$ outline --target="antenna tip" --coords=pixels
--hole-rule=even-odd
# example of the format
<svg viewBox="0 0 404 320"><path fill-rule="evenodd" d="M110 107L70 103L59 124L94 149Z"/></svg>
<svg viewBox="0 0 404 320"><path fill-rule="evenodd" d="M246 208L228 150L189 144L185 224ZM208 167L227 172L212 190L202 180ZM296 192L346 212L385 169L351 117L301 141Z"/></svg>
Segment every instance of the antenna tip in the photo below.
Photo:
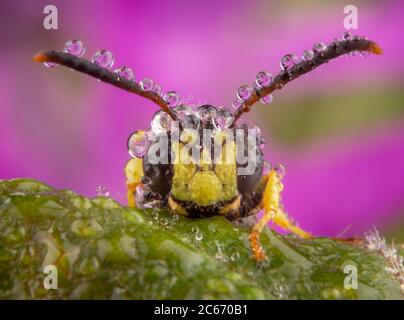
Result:
<svg viewBox="0 0 404 320"><path fill-rule="evenodd" d="M375 54L379 55L383 53L383 49L376 43L372 42L370 46L370 52L374 53Z"/></svg>
<svg viewBox="0 0 404 320"><path fill-rule="evenodd" d="M33 61L38 62L46 62L48 60L46 55L44 51L42 51L34 55L33 60Z"/></svg>

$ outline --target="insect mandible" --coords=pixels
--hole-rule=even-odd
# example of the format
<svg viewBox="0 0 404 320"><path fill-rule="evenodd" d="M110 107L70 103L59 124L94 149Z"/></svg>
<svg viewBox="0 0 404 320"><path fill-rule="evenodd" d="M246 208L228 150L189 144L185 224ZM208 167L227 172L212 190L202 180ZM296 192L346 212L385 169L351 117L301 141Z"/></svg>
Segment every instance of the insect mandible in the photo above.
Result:
<svg viewBox="0 0 404 320"><path fill-rule="evenodd" d="M253 225L249 238L254 260L263 261L266 256L259 239L260 233L269 221L303 238L310 238L311 234L296 226L286 214L280 200L280 196L283 186L281 181L283 174L279 167L266 170L264 156L260 146L260 136L257 127L238 123L240 117L259 101L266 103L272 100L271 93L284 87L287 83L340 56L356 53L367 53L382 54L382 49L376 43L365 38L344 33L342 40L334 40L327 46L320 42L315 44L312 51L307 49L300 60L290 54L282 57L280 73L274 77L266 72L258 73L254 86L242 86L238 92L238 99L233 105L236 109L234 113L224 108L219 109L211 105L201 105L194 110L188 106L182 104L178 95L174 91L163 94L160 86L147 79L139 83L132 80L130 69L123 67L112 72L99 61L108 59L106 50L97 52L99 60L90 61L80 58L81 54L65 51L44 51L34 55L34 61L61 65L86 74L152 101L162 109L154 115L149 132L139 130L130 136L128 142L129 151L132 157L125 167L128 203L129 207L154 208L169 208L174 212L193 218L200 218L221 215L232 221L238 221L254 215L262 209L264 215Z"/></svg>

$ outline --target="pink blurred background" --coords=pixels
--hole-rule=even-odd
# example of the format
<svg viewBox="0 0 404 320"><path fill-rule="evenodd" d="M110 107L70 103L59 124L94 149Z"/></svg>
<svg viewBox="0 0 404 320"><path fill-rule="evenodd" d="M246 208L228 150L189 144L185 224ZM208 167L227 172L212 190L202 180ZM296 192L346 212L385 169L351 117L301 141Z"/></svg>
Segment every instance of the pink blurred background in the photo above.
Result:
<svg viewBox="0 0 404 320"><path fill-rule="evenodd" d="M68 188L89 196L95 196L97 186L105 186L114 198L124 203L125 185L123 167L129 156L126 149L126 139L134 130L149 128L151 116L157 109L152 103L103 83L60 67L51 70L32 62L32 55L42 49L62 49L68 39L81 39L87 46L87 59L99 48L110 49L115 55L115 67L126 65L134 69L137 81L147 76L159 82L165 90L175 90L193 103L208 103L229 108L239 85L253 82L256 73L263 69L275 74L279 72L279 60L286 52L300 54L317 41L329 42L342 34L345 2L341 1L195 1L21 1L2 0L0 6L0 27L2 31L0 57L0 178L28 177L38 179L58 188ZM349 227L344 236L360 235L375 225L397 239L403 239L404 135L404 79L403 2L398 1L348 1L359 9L359 29L354 34L365 35L379 43L386 53L380 56L341 58L296 81L274 95L274 102L269 106L258 105L243 121L257 123L268 142L266 150L267 160L285 165L287 172L285 180L284 203L291 216L304 228L318 235L336 236ZM50 31L43 28L43 7L48 4L56 5L59 12L59 29Z"/></svg>

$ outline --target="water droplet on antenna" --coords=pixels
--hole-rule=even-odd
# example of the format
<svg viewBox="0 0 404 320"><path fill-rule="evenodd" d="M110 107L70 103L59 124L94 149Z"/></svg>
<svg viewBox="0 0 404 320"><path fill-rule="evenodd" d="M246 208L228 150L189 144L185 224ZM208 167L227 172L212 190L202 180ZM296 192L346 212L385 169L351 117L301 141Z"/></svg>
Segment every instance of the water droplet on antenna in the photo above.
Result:
<svg viewBox="0 0 404 320"><path fill-rule="evenodd" d="M261 71L256 75L256 79L255 81L258 87L261 88L269 86L271 83L273 78L271 74L265 71Z"/></svg>
<svg viewBox="0 0 404 320"><path fill-rule="evenodd" d="M68 53L75 56L79 57L83 56L84 53L86 48L85 47L83 42L79 40L70 40L68 41L67 41L64 48L64 52Z"/></svg>
<svg viewBox="0 0 404 320"><path fill-rule="evenodd" d="M97 65L104 68L109 69L113 66L114 62L114 58L113 54L109 51L108 50L100 49L94 54L92 58L92 62Z"/></svg>
<svg viewBox="0 0 404 320"><path fill-rule="evenodd" d="M135 77L134 74L133 70L131 68L123 66L115 70L114 73L118 75L118 77L128 79L126 80L133 81Z"/></svg>
<svg viewBox="0 0 404 320"><path fill-rule="evenodd" d="M267 95L261 98L260 101L264 104L269 104L273 102L273 97L270 93L269 95Z"/></svg>
<svg viewBox="0 0 404 320"><path fill-rule="evenodd" d="M369 56L370 54L370 52L368 51L361 51L359 52L360 56L365 57Z"/></svg>
<svg viewBox="0 0 404 320"><path fill-rule="evenodd" d="M164 99L168 106L172 108L178 106L181 102L181 97L177 92L173 91L169 91L164 95Z"/></svg>
<svg viewBox="0 0 404 320"><path fill-rule="evenodd" d="M142 90L145 91L151 91L154 87L154 82L153 80L148 78L144 78L144 79L140 81L140 85Z"/></svg>
<svg viewBox="0 0 404 320"><path fill-rule="evenodd" d="M155 83L153 89L151 90L157 94L157 95L162 96L163 92L161 85L157 83Z"/></svg>
<svg viewBox="0 0 404 320"><path fill-rule="evenodd" d="M239 108L243 103L243 101L239 99L237 99L232 102L232 107L235 109Z"/></svg>
<svg viewBox="0 0 404 320"><path fill-rule="evenodd" d="M352 38L352 34L350 32L346 31L342 34L342 40L351 40Z"/></svg>
<svg viewBox="0 0 404 320"><path fill-rule="evenodd" d="M44 65L48 68L53 68L57 66L58 64L51 62L47 61L49 62L44 62Z"/></svg>
<svg viewBox="0 0 404 320"><path fill-rule="evenodd" d="M244 85L237 90L237 96L240 100L245 101L249 99L252 93L252 88L250 86Z"/></svg>
<svg viewBox="0 0 404 320"><path fill-rule="evenodd" d="M299 62L299 60L295 55L291 54L287 54L281 58L280 65L282 70L289 70Z"/></svg>
<svg viewBox="0 0 404 320"><path fill-rule="evenodd" d="M308 61L312 60L314 56L314 52L311 50L305 50L303 53L302 58L304 61Z"/></svg>
<svg viewBox="0 0 404 320"><path fill-rule="evenodd" d="M314 53L320 53L324 52L327 48L327 46L322 42L318 42L313 45L313 49Z"/></svg>

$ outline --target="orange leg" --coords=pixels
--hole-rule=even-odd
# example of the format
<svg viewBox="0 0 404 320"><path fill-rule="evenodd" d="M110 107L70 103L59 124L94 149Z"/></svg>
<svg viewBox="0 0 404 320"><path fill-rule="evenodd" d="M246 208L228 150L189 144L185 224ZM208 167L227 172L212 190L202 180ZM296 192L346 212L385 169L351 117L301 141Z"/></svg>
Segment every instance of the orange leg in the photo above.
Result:
<svg viewBox="0 0 404 320"><path fill-rule="evenodd" d="M271 172L266 176L267 182L263 195L263 207L264 213L262 217L253 228L249 237L250 244L256 261L262 261L266 259L266 257L259 240L260 233L271 219L276 224L283 228L288 230L304 238L309 238L311 235L293 224L288 218L286 214L280 209L280 194L283 188L281 181L281 177L272 169Z"/></svg>

